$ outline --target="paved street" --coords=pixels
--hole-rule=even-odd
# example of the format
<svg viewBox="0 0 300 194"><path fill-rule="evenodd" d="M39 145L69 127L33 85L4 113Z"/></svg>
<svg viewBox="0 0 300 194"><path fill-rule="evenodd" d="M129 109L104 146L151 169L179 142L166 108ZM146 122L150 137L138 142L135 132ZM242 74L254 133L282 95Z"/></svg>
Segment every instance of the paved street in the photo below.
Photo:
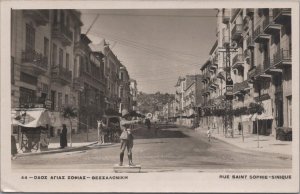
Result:
<svg viewBox="0 0 300 194"><path fill-rule="evenodd" d="M193 171L198 172L214 170L218 170L261 169L287 169L291 168L292 162L291 158L285 155L265 153L245 150L223 142L214 138L210 143L204 134L198 133L193 130L185 128L168 128L160 129L156 137L153 132L146 129L140 129L134 132L135 136L135 142L133 151L134 163L142 165L142 172L149 172L187 171ZM79 150L68 152L20 157L12 161L12 168L17 169L22 171L28 169L48 169L49 171L57 169L82 170L92 169L93 172L112 172L112 166L118 162L119 158L119 144L100 147L96 145L89 147L85 147ZM127 162L127 158L125 154L125 165Z"/></svg>

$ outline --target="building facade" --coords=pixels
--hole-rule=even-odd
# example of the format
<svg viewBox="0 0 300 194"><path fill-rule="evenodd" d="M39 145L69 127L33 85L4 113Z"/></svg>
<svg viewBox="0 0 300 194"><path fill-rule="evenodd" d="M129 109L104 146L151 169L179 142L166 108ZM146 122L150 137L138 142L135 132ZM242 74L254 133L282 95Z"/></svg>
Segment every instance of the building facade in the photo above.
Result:
<svg viewBox="0 0 300 194"><path fill-rule="evenodd" d="M130 86L130 79L129 74L125 66L122 65L120 68L119 73L120 84L119 87L119 99L120 97L119 112L123 113L122 112L122 111L129 112L132 110L132 96Z"/></svg>
<svg viewBox="0 0 300 194"><path fill-rule="evenodd" d="M12 108L32 105L37 104L47 105L51 112L52 118L59 118L61 119L54 119L54 130L52 134L56 135L56 131L58 131L62 124L60 113L65 106L76 106L78 103L78 98L72 86L72 81L74 70L74 44L80 32L80 28L82 24L80 20L80 13L74 10L12 10L11 51L11 62ZM73 127L72 131L76 131L78 127L77 123L73 123Z"/></svg>
<svg viewBox="0 0 300 194"><path fill-rule="evenodd" d="M138 93L137 84L136 80L132 79L130 79L130 93L132 98L131 102L131 106L133 111L137 111L138 110L137 107L137 95Z"/></svg>
<svg viewBox="0 0 300 194"><path fill-rule="evenodd" d="M291 9L218 9L217 32L217 46L214 45L210 53L210 57L206 63L200 68L203 76L203 101L200 108L201 116L200 122L203 128L207 128L211 125L219 124L216 128L220 129L220 125L225 133L224 126L227 126L224 116L219 116L218 110L227 106L225 97L226 93L225 81L227 77L231 77L234 83L233 88L232 112L231 125L234 130L238 130L239 126L242 126L244 132L276 136L276 129L284 127L291 131L292 112L291 108L292 98L291 87L292 83L291 72ZM250 114L247 110L252 104L260 104L264 109L263 114Z"/></svg>

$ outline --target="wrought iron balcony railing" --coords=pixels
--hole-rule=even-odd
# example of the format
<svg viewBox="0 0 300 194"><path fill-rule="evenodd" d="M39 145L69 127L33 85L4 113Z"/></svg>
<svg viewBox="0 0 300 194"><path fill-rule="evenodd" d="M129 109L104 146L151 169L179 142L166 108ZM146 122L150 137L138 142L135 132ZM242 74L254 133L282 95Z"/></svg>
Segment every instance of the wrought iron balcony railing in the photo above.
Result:
<svg viewBox="0 0 300 194"><path fill-rule="evenodd" d="M48 68L48 58L44 56L40 53L39 53L34 50L27 50L22 52L22 62L25 63L30 63L32 65L42 69L47 70Z"/></svg>
<svg viewBox="0 0 300 194"><path fill-rule="evenodd" d="M278 65L282 65L286 64L287 65L291 65L291 63L292 55L291 50L287 49L286 50L282 48L283 49L278 50L275 54L274 52L273 59L273 61L275 66Z"/></svg>

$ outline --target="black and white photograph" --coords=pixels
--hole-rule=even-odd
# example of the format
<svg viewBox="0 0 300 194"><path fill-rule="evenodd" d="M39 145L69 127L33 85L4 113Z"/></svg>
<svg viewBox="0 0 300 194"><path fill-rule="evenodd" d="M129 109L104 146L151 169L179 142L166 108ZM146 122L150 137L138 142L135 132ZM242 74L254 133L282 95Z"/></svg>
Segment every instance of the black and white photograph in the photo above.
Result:
<svg viewBox="0 0 300 194"><path fill-rule="evenodd" d="M273 4L267 1L263 6L249 3L234 7L223 6L217 2L212 7L202 7L203 3L194 7L192 2L183 8L170 0L168 6L156 7L135 6L128 4L119 7L108 4L80 6L75 3L74 7L54 5L54 1L48 6L37 7L6 5L6 18L0 18L7 23L6 38L1 45L1 54L5 55L6 63L1 65L2 82L1 91L1 144L6 151L1 153L1 172L4 168L14 182L5 180L6 174L2 172L1 192L37 191L154 192L299 192L299 95L299 78L295 79L299 72L299 33L294 19L299 17L299 3ZM85 188L85 184L99 186Z"/></svg>

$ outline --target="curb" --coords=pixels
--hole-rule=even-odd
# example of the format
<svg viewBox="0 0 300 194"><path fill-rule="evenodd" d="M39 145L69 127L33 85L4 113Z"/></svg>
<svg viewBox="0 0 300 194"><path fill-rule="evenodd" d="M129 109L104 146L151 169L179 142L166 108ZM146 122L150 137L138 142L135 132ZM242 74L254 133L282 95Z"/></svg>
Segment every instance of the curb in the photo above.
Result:
<svg viewBox="0 0 300 194"><path fill-rule="evenodd" d="M230 141L223 140L223 139L217 136L213 136L213 138L217 139L223 142L236 147L247 150L248 151L255 151L263 153L273 154L277 154L282 155L287 157L292 158L293 154L287 154L276 152L270 152L262 150L249 148L247 147L243 147L230 142ZM201 130L195 130L195 132L204 134L206 133L199 131Z"/></svg>
<svg viewBox="0 0 300 194"><path fill-rule="evenodd" d="M68 152L83 148L83 147L87 147L98 143L99 142L92 142L92 143L82 146L74 147L70 147L63 149L58 149L46 151L36 152L23 153L19 153L15 156L20 157L24 157L33 155L37 155L48 154L57 153Z"/></svg>

